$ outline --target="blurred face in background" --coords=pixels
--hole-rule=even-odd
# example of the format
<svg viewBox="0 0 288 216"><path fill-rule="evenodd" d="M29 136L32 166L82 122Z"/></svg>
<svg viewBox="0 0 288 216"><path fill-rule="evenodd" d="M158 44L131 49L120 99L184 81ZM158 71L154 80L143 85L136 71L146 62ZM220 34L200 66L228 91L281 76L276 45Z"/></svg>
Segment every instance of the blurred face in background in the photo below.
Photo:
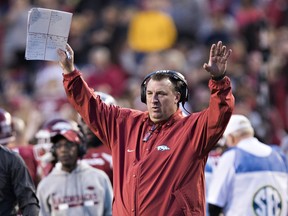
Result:
<svg viewBox="0 0 288 216"><path fill-rule="evenodd" d="M56 155L57 159L62 165L62 170L69 172L70 172L76 168L78 157L78 144L76 143L71 142L64 138L60 138L54 145Z"/></svg>

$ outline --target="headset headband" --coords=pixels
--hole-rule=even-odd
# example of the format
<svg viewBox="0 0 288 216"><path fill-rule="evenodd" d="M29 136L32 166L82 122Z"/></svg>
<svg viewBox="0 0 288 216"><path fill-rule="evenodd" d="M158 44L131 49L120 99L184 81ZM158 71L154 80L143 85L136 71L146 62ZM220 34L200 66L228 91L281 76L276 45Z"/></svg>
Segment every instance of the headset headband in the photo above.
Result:
<svg viewBox="0 0 288 216"><path fill-rule="evenodd" d="M183 87L180 90L181 97L180 100L183 104L187 101L188 101L188 91L187 82L184 76L179 72L171 70L159 70L151 73L146 76L145 77L141 85L141 101L144 103L146 103L146 89L147 81L155 74L161 73L162 74L166 74L170 77L178 81L180 81L183 83Z"/></svg>

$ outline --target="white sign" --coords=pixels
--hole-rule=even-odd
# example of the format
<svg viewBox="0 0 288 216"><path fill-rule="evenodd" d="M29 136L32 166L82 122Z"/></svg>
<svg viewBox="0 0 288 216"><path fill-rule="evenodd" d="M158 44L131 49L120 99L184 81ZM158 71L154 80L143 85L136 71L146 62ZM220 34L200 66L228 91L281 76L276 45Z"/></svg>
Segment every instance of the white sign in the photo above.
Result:
<svg viewBox="0 0 288 216"><path fill-rule="evenodd" d="M58 48L65 50L69 34L72 18L72 13L61 11L42 8L33 8L29 11L28 15L27 38L26 43L25 58L28 60L37 60L58 61L59 59L57 52Z"/></svg>

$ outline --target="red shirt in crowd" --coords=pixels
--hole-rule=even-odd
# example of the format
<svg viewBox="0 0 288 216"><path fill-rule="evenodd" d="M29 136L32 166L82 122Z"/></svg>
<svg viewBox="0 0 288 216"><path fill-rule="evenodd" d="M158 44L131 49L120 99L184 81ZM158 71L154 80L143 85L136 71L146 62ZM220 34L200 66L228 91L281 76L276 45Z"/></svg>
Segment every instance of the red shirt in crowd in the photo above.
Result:
<svg viewBox="0 0 288 216"><path fill-rule="evenodd" d="M37 185L40 179L39 178L37 174L37 171L38 163L34 156L33 146L31 145L25 145L21 146L7 146L11 149L16 152L21 156L25 163L31 176L34 183L37 187Z"/></svg>
<svg viewBox="0 0 288 216"><path fill-rule="evenodd" d="M104 145L100 145L102 146L92 147L88 148L86 154L84 155L82 160L83 160L89 164L91 166L99 169L104 171L108 176L110 178L111 184L112 182L113 175L112 162L112 157L110 149L108 149L108 147Z"/></svg>

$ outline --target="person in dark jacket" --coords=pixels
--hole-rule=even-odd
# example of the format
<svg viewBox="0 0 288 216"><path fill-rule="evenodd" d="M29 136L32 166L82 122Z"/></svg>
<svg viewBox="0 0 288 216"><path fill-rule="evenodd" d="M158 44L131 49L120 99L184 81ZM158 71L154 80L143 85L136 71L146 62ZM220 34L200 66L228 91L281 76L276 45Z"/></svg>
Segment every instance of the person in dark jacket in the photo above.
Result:
<svg viewBox="0 0 288 216"><path fill-rule="evenodd" d="M4 146L14 139L11 115L4 109L0 108L0 215L7 215L16 216L20 212L24 216L38 216L39 212L39 202L35 192L35 186L27 168L24 161L19 154L10 149Z"/></svg>
<svg viewBox="0 0 288 216"><path fill-rule="evenodd" d="M141 101L147 105L147 112L111 105L106 105L94 91L87 84L82 77L80 71L74 67L74 53L71 47L67 44L66 51L58 50L60 65L63 69L64 85L68 99L90 128L103 143L111 149L113 166L113 186L114 192L113 215L134 215L149 216L157 214L158 216L175 215L205 215L205 180L204 171L209 151L214 147L222 136L234 109L234 98L229 77L225 75L227 64L231 51L219 41L211 46L209 61L202 66L211 76L209 86L211 94L209 106L203 111L184 116L179 106L181 102L183 106L188 99L188 85L184 76L180 72L169 70L161 70L153 72L145 77L141 85ZM67 51L72 58L67 58Z"/></svg>

